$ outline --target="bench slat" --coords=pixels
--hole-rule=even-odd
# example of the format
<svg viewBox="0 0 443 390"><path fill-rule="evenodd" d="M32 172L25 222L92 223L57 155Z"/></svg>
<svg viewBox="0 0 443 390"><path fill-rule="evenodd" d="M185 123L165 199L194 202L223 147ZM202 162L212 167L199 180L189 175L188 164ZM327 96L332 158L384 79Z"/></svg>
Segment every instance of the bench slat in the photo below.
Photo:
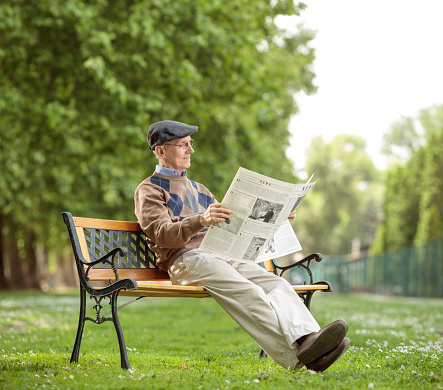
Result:
<svg viewBox="0 0 443 390"><path fill-rule="evenodd" d="M134 268L120 268L117 270L120 279L124 279L129 278L133 279L137 281L169 281L170 279L168 273L165 271L160 269ZM88 275L90 281L107 281L110 279L114 280L115 276L112 269L96 268L91 268Z"/></svg>
<svg viewBox="0 0 443 390"><path fill-rule="evenodd" d="M138 297L142 296L143 297L161 297L182 298L210 298L211 296L209 292L189 293L184 292L164 291L147 291L136 290L132 291L121 291L118 296Z"/></svg>
<svg viewBox="0 0 443 390"><path fill-rule="evenodd" d="M324 285L318 284L320 285L302 285L292 286L294 290L295 291L299 294L306 293L309 291L313 291L328 290L329 288L329 286L325 284Z"/></svg>
<svg viewBox="0 0 443 390"><path fill-rule="evenodd" d="M202 286L191 286L179 285L165 284L161 284L142 282L138 282L137 284L140 292L144 290L150 291L169 291L188 292L192 293L193 292L197 293L202 292L208 291Z"/></svg>
<svg viewBox="0 0 443 390"><path fill-rule="evenodd" d="M137 222L109 220L89 218L79 217L73 217L75 227L82 227L100 229L120 230L127 231L132 231L137 232L142 230Z"/></svg>
<svg viewBox="0 0 443 390"><path fill-rule="evenodd" d="M87 262L90 262L91 261L90 256L88 250L87 244L83 230L83 228L81 227L75 227L79 241L82 254L84 258Z"/></svg>

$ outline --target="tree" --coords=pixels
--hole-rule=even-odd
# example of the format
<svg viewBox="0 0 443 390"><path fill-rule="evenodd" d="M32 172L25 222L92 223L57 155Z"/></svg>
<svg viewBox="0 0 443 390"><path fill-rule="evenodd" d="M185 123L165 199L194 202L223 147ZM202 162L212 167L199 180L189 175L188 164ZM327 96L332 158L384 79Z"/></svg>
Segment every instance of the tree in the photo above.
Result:
<svg viewBox="0 0 443 390"><path fill-rule="evenodd" d="M394 161L406 161L410 160L412 156L419 148L427 143L429 144L429 140L440 133L443 120L443 106L436 105L425 109L420 110L418 116L415 118L403 116L392 124L389 130L384 134L383 143L381 150L386 156L393 158Z"/></svg>
<svg viewBox="0 0 443 390"><path fill-rule="evenodd" d="M389 170L384 203L385 219L377 234L377 238L373 253L378 253L401 248L416 244L423 244L441 238L443 234L443 182L441 175L443 168L442 150L443 140L443 106L435 106L420 111L417 119L407 118L409 123L419 123L422 129L419 140L415 143L423 145L413 150L411 156L407 161L391 166Z"/></svg>
<svg viewBox="0 0 443 390"><path fill-rule="evenodd" d="M384 220L377 233L377 238L372 249L372 253L376 254L411 245L416 234L419 215L419 209L421 185L421 174L423 167L423 151L420 149L414 153L411 161L405 166L399 166L395 169L389 169L387 173L386 187L383 201L384 205Z"/></svg>
<svg viewBox="0 0 443 390"><path fill-rule="evenodd" d="M311 64L314 56L309 44L314 34L304 30L292 35L278 29L273 21L278 14L298 15L304 6L288 0L260 1L122 0L86 2L69 0L59 3L48 0L34 2L11 0L0 5L0 129L2 136L1 150L0 205L4 231L14 231L25 240L35 236L35 244L24 245L21 252L25 259L36 258L29 252L38 245L61 254L68 243L60 215L60 211L69 210L75 214L115 219L133 219L133 193L136 185L152 172L156 160L146 145L146 131L150 123L166 119L173 119L200 126L196 141L197 153L193 161L192 178L205 183L218 198L222 196L239 165L280 178L293 179L292 166L284 151L289 142L288 120L296 110L293 94L298 91L313 92ZM15 237L8 234L4 240L13 244Z"/></svg>
<svg viewBox="0 0 443 390"><path fill-rule="evenodd" d="M420 147L422 140L417 129L417 125L413 118L404 116L400 119L392 124L389 131L384 134L383 139L383 144L381 150L386 156L393 157L399 159L409 159L416 150Z"/></svg>
<svg viewBox="0 0 443 390"><path fill-rule="evenodd" d="M294 228L303 246L317 250L325 254L346 254L351 252L353 239L358 239L363 247L367 248L372 244L375 230L381 211L381 189L379 183L380 174L365 151L366 145L365 141L360 137L348 135L337 135L330 144L325 143L322 137L313 138L308 154L305 170L309 173L314 173L319 180L315 187L303 201L301 208L294 223Z"/></svg>

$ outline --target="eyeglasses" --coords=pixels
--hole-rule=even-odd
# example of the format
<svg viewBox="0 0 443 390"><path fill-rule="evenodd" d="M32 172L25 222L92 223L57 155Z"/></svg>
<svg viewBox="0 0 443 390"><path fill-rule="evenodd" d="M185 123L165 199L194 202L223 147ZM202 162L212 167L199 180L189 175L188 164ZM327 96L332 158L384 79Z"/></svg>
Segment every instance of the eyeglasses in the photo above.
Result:
<svg viewBox="0 0 443 390"><path fill-rule="evenodd" d="M194 140L191 139L189 142L185 142L181 144L174 144L166 143L163 145L167 145L180 147L184 150L186 150L194 145Z"/></svg>

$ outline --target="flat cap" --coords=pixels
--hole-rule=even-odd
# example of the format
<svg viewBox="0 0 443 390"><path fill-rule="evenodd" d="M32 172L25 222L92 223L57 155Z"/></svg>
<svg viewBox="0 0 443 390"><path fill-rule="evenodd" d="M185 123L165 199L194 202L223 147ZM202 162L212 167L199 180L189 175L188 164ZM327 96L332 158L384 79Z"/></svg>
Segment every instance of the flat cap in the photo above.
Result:
<svg viewBox="0 0 443 390"><path fill-rule="evenodd" d="M186 137L190 135L198 130L198 126L191 126L184 123L168 120L152 123L148 131L147 135L147 139L149 146L150 150L154 150L156 146L161 145L169 141Z"/></svg>

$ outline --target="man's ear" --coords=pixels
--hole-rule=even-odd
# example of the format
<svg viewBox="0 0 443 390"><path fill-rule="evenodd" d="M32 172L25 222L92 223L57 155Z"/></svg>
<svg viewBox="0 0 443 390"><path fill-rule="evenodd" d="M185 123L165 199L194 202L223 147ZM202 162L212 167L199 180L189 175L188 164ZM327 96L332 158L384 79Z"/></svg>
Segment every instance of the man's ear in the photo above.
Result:
<svg viewBox="0 0 443 390"><path fill-rule="evenodd" d="M162 147L162 146L159 145L155 147L155 151L158 156L160 156L164 155L164 151Z"/></svg>

